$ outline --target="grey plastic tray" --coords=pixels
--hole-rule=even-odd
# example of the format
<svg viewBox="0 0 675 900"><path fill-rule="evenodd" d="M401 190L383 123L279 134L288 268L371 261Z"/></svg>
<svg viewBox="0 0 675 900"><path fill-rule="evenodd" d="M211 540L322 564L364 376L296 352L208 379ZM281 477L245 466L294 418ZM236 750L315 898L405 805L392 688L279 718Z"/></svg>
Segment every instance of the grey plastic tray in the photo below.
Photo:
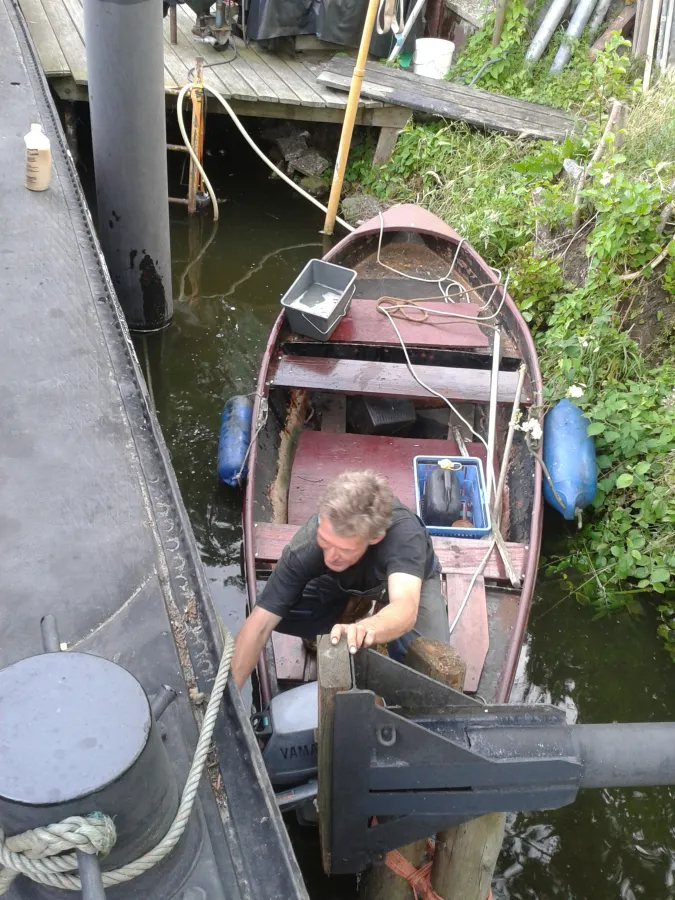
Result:
<svg viewBox="0 0 675 900"><path fill-rule="evenodd" d="M347 313L354 291L356 271L317 259L309 261L281 300L281 304L285 307L290 328L296 333L322 341L327 341L339 322Z"/></svg>

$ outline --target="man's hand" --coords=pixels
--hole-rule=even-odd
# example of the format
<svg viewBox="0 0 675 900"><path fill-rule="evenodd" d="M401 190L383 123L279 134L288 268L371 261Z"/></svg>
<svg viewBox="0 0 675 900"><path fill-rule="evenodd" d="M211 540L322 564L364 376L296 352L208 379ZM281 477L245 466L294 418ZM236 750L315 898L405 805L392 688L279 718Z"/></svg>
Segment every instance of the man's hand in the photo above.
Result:
<svg viewBox="0 0 675 900"><path fill-rule="evenodd" d="M332 629L330 635L331 642L334 646L338 644L343 634L346 636L350 654L354 654L362 647L370 647L374 645L376 634L375 626L370 624L371 620L367 619L355 623L347 624L336 624Z"/></svg>
<svg viewBox="0 0 675 900"><path fill-rule="evenodd" d="M231 665L231 673L239 689L241 689L254 668L263 649L272 631L281 622L281 617L271 613L256 605L250 613L235 640L235 649Z"/></svg>
<svg viewBox="0 0 675 900"><path fill-rule="evenodd" d="M389 604L376 614L352 624L336 624L330 632L331 643L335 645L340 641L341 636L345 633L350 654L354 654L362 647L371 647L377 644L387 643L405 634L414 627L418 614L422 581L418 577L403 573L394 573L388 577L388 588Z"/></svg>

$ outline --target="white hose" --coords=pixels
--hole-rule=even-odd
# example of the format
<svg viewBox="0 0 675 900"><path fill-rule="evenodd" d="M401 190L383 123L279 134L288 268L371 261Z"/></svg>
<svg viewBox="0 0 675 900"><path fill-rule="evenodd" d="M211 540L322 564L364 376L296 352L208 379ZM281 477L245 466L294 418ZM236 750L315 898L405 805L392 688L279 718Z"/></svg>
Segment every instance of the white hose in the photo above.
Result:
<svg viewBox="0 0 675 900"><path fill-rule="evenodd" d="M220 93L212 87L204 85L207 90L218 100L229 115L244 138L254 151L270 169L276 173L279 177L324 213L328 211L326 206L305 191L288 176L273 164L253 140L230 105ZM218 210L216 197L201 165L187 137L182 115L182 103L186 93L193 85L188 84L183 87L178 96L178 104L177 109L179 125L185 144L203 179L211 198L214 210L214 218L218 219ZM355 228L339 217L336 217L336 221L349 232L353 232Z"/></svg>

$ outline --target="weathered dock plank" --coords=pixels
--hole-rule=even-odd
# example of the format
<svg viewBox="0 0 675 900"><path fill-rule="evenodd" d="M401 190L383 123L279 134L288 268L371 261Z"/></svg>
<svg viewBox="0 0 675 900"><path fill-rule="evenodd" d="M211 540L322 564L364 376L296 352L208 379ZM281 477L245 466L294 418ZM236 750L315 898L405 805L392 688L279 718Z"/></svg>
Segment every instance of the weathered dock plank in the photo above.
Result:
<svg viewBox="0 0 675 900"><path fill-rule="evenodd" d="M514 134L524 134L539 138L561 140L578 129L580 122L564 111L444 81L423 77L378 63L367 63L361 94L374 99L451 119L461 120L478 127ZM336 56L322 67L317 81L329 87L344 91L349 90L354 64L353 58Z"/></svg>
<svg viewBox="0 0 675 900"><path fill-rule="evenodd" d="M76 84L86 84L86 62L84 44L67 9L61 0L43 0L43 8L52 28L67 63L68 70L66 74L70 74ZM39 48L38 40L39 36L36 32L33 38Z"/></svg>
<svg viewBox="0 0 675 900"><path fill-rule="evenodd" d="M42 68L47 76L61 76L69 73L69 67L53 28L40 0L22 0L21 7L37 47Z"/></svg>

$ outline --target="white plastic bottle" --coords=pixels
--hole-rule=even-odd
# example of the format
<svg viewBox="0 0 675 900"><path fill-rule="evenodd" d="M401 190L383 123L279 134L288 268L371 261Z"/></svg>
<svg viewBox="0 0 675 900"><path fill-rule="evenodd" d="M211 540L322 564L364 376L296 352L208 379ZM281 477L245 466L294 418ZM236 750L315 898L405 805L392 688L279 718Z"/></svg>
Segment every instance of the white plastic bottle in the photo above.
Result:
<svg viewBox="0 0 675 900"><path fill-rule="evenodd" d="M25 186L29 189L35 191L44 191L49 187L51 176L51 164L52 166L50 143L49 138L43 133L41 124L31 124L31 130L24 138L26 147L25 162Z"/></svg>

